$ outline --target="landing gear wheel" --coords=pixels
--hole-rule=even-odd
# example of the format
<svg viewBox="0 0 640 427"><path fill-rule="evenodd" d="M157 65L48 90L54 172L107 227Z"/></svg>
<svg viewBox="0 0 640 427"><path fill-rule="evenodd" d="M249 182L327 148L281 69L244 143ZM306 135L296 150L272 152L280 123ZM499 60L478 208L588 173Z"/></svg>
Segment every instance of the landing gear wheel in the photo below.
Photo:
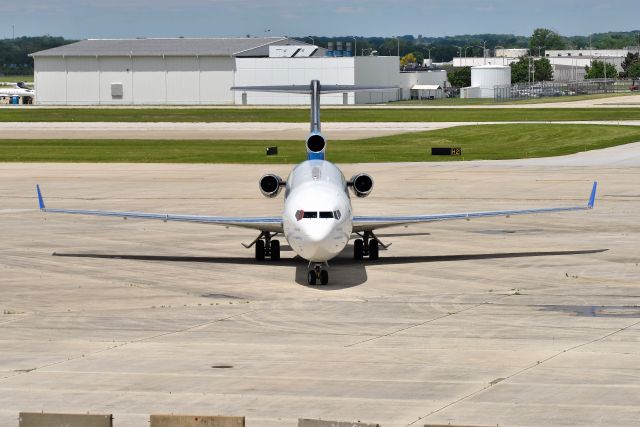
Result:
<svg viewBox="0 0 640 427"><path fill-rule="evenodd" d="M263 240L259 240L255 242L255 259L259 261L261 261L265 259L265 244Z"/></svg>
<svg viewBox="0 0 640 427"><path fill-rule="evenodd" d="M322 286L327 285L329 281L329 277L328 272L327 270L322 270L320 274L320 281Z"/></svg>
<svg viewBox="0 0 640 427"><path fill-rule="evenodd" d="M308 273L308 284L311 286L315 286L317 281L317 276L315 270L310 270Z"/></svg>
<svg viewBox="0 0 640 427"><path fill-rule="evenodd" d="M272 240L271 243L271 259L272 261L276 261L280 260L280 241L278 240Z"/></svg>
<svg viewBox="0 0 640 427"><path fill-rule="evenodd" d="M369 243L369 259L372 260L378 260L379 258L379 243L377 239L371 239Z"/></svg>
<svg viewBox="0 0 640 427"><path fill-rule="evenodd" d="M354 260L362 260L364 256L364 243L362 239L356 239L354 242Z"/></svg>

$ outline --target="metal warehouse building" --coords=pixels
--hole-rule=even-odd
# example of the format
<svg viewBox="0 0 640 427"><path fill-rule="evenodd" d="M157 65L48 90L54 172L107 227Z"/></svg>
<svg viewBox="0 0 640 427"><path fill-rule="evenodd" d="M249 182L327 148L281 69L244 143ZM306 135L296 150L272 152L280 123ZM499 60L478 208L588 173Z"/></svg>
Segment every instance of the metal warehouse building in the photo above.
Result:
<svg viewBox="0 0 640 427"><path fill-rule="evenodd" d="M307 96L293 94L233 93L230 86L307 84L313 79L319 79L324 85L341 84L392 86L398 89L383 92L336 94L323 97L323 103L332 104L376 103L410 98L412 86L429 84L444 85L446 80L446 72L419 73L408 77L400 74L397 57L351 57L349 51L334 52L287 37L246 38L169 39L90 39L32 54L35 67L36 103L42 105L195 105L218 104L302 104L310 102Z"/></svg>

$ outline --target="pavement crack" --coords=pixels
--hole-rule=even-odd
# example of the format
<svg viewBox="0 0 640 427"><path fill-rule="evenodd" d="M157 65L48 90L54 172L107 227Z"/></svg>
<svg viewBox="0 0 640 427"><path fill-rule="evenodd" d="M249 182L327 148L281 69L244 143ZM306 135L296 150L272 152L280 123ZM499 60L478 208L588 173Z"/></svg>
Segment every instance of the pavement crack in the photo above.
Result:
<svg viewBox="0 0 640 427"><path fill-rule="evenodd" d="M68 358L68 359L50 363L29 369L13 371L11 375L0 377L0 382L9 379L18 375L25 375L36 371L54 366L60 365L65 363L92 356L126 346L132 344L138 343L157 338L186 332L216 323L225 321L235 317L242 316L259 310L255 309L220 318L212 320L178 330L165 332L121 343L105 348L88 353L84 353L78 356Z"/></svg>
<svg viewBox="0 0 640 427"><path fill-rule="evenodd" d="M505 298L510 296L514 294L507 294L493 300L484 301L482 302L460 310L443 314L443 315L432 318L422 322L413 324L387 333L385 334L379 335L346 345L344 347L352 347L379 339L391 336L398 333L434 322L439 320L445 318L469 311L484 305L493 303L504 298Z"/></svg>
<svg viewBox="0 0 640 427"><path fill-rule="evenodd" d="M560 351L548 357L529 366L523 368L517 371L512 374L500 379L499 384L503 384L507 381L521 374L530 370L571 351L587 346L603 340L624 331L634 327L640 324L640 320L618 329L594 339L568 348ZM464 401L481 393L484 391L497 385L496 381L493 381L477 390L459 398L409 423L404 427L410 427L423 420L454 405Z"/></svg>

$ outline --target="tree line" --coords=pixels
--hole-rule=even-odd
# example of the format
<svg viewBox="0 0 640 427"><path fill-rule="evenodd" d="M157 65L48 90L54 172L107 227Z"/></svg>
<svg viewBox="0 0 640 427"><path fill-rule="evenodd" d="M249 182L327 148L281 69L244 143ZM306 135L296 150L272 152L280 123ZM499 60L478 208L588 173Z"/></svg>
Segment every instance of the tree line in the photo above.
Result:
<svg viewBox="0 0 640 427"><path fill-rule="evenodd" d="M491 54L496 47L529 49L532 54L544 56L545 49L583 49L591 47L595 49L616 49L632 46L640 45L640 31L599 33L588 36L577 36L565 37L552 30L539 27L529 37L510 34L484 34L435 37L404 35L397 37L361 37L341 36L331 37L311 35L297 38L306 42L313 41L316 45L327 48L330 41L352 42L356 55L369 55L375 51L380 55L397 55L399 49L400 57L411 54L417 64L430 57L434 62L449 62L456 56L483 56L485 46ZM35 52L75 42L62 37L40 36L0 40L0 73L9 75L28 74L33 73L33 61L29 54Z"/></svg>

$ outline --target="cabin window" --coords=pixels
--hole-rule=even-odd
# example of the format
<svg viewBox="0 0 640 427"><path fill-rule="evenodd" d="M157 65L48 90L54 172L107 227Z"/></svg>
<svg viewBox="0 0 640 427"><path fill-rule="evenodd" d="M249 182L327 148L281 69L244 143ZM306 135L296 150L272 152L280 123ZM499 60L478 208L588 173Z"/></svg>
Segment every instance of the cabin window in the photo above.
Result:
<svg viewBox="0 0 640 427"><path fill-rule="evenodd" d="M312 211L304 211L303 216L303 218L317 218L318 216L318 212Z"/></svg>
<svg viewBox="0 0 640 427"><path fill-rule="evenodd" d="M337 211L334 211L334 216L336 220L339 220L341 217L341 212L339 210L335 210Z"/></svg>
<svg viewBox="0 0 640 427"><path fill-rule="evenodd" d="M325 219L329 219L334 217L334 213L331 211L320 211L319 213L319 217Z"/></svg>

